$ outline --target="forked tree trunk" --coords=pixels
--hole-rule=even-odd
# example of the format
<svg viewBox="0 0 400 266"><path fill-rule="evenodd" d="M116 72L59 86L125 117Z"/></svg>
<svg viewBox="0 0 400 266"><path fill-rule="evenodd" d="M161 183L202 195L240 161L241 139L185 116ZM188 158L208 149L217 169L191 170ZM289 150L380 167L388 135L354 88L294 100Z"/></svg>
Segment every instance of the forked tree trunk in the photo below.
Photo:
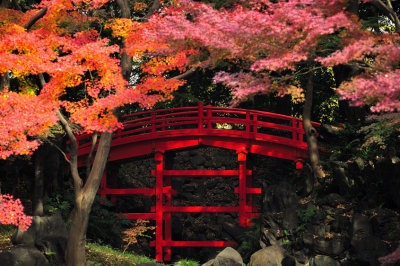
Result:
<svg viewBox="0 0 400 266"><path fill-rule="evenodd" d="M320 179L325 177L325 174L321 165L320 161L317 138L317 133L316 129L312 126L311 119L312 108L313 94L313 73L311 69L309 75L308 73L305 95L305 102L303 112L303 129L304 129L307 141L310 161L313 172L313 174L317 181Z"/></svg>
<svg viewBox="0 0 400 266"><path fill-rule="evenodd" d="M86 242L86 233L88 225L89 216L93 202L100 184L107 161L112 139L112 133L104 132L101 135L93 165L89 175L84 185L79 185L80 181L77 178L77 153L75 152L71 153L71 170L74 177L75 187L75 205L72 214L72 221L69 233L65 258L66 258L66 266L85 266L86 264L85 248Z"/></svg>

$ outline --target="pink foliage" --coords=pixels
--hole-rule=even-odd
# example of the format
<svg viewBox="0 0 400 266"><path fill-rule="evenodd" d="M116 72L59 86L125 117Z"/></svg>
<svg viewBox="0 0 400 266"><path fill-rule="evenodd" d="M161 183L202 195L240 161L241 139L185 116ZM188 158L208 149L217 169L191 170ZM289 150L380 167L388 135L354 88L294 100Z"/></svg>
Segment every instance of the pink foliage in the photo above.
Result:
<svg viewBox="0 0 400 266"><path fill-rule="evenodd" d="M21 231L27 231L32 221L32 217L24 214L23 210L24 208L21 203L19 199L14 200L12 195L4 194L6 195L0 195L0 224L10 224L15 225L20 227Z"/></svg>
<svg viewBox="0 0 400 266"><path fill-rule="evenodd" d="M378 259L382 266L397 263L395 262L400 261L400 244L397 249L392 253L386 256L382 257Z"/></svg>
<svg viewBox="0 0 400 266"><path fill-rule="evenodd" d="M288 70L296 70L297 63L309 61L329 67L358 61L367 66L362 75L342 84L337 90L344 98L351 100L355 105L370 104L373 111L389 111L400 110L400 88L398 67L400 60L399 36L395 34L377 34L362 28L359 19L346 11L347 0L323 0L319 1L305 0L274 1L264 0L255 0L238 5L233 8L217 10L206 4L189 0L181 0L177 4L164 9L157 15L152 17L143 32L151 45L147 46L152 52L162 54L174 53L173 51L190 48L208 52L209 59L197 63L197 66L207 67L222 60L239 60L245 63L242 69L245 72L233 73L218 73L214 80L232 88L236 102L256 93L277 92L281 94L290 94L300 98L301 90L292 76L291 85L286 75L284 83L280 81L275 74ZM324 57L316 57L315 53L321 49L322 38L333 34L340 38L341 48ZM132 40L127 42L129 51L142 51L146 49L142 42L140 47ZM279 89L275 86L276 82L284 88ZM274 70L275 76L268 76Z"/></svg>

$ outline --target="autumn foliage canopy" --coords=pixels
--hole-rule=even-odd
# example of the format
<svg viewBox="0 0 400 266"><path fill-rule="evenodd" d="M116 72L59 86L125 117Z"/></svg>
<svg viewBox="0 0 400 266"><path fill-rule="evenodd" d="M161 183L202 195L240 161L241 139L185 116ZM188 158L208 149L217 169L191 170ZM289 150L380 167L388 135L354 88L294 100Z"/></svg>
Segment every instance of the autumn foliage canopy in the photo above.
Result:
<svg viewBox="0 0 400 266"><path fill-rule="evenodd" d="M0 9L0 74L10 77L17 85L2 88L0 92L0 158L5 159L13 155L31 154L41 143L36 136L46 136L50 129L58 123L57 111L61 110L74 125L75 132L95 132L114 131L122 126L115 115L115 109L130 103L138 103L141 107L151 108L156 102L172 98L172 92L185 83L170 74L180 74L192 68L214 67L225 61L236 67L216 74L214 80L232 88L236 102L258 93L275 92L279 95L292 95L294 99L302 100L304 96L302 88L292 73L300 68L330 67L355 62L362 67L360 73L342 84L336 89L342 96L357 105L370 104L373 111L392 111L400 109L400 57L399 36L390 32L376 32L364 27L357 16L347 11L349 0L300 0L278 1L260 0L240 1L228 8L217 9L204 3L187 0L164 2L163 7L147 21L136 21L129 19L113 19L106 22L91 12L112 1L108 0L43 0L38 6L25 12L8 9ZM140 66L142 73L138 80L125 80L121 73L120 60L122 52L126 52ZM27 26L32 18L43 9L46 13L32 26ZM123 40L125 44L122 50L111 38ZM104 37L103 30L112 30L112 36ZM334 39L334 46L325 45ZM136 4L137 9L144 8Z"/></svg>
<svg viewBox="0 0 400 266"><path fill-rule="evenodd" d="M0 93L0 157L4 159L12 155L30 154L40 143L34 136L46 134L50 128L59 122L55 112L60 109L67 111L70 122L80 126L75 130L90 132L113 131L121 126L113 112L117 108L129 103L136 103L148 108L158 101L169 99L172 92L185 82L181 80L164 78L163 73L173 69L178 69L183 71L187 62L186 55L182 52L175 57L153 56L143 67L144 76L136 84L129 84L122 76L118 55L121 51L119 45L110 45L110 40L101 37L98 30L88 27L88 23L95 23L97 18L83 15L83 11L97 8L109 1L80 1L54 0L41 2L38 7L25 13L8 9L0 9L0 72L18 81L18 88L4 88ZM45 6L48 12L29 31L22 26ZM117 32L123 33L121 21L110 22L108 26ZM40 74L44 76L45 82L39 87L32 82ZM68 94L79 95L72 98Z"/></svg>

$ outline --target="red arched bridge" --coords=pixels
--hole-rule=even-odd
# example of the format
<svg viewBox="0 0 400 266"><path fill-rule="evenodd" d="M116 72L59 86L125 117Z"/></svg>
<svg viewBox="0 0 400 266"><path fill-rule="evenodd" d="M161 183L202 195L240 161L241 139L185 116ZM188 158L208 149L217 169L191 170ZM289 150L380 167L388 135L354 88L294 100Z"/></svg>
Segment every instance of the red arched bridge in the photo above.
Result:
<svg viewBox="0 0 400 266"><path fill-rule="evenodd" d="M239 216L239 222L241 226L248 226L251 218L258 215L258 211L253 205L252 194L261 194L261 188L252 188L252 171L246 168L247 153L257 154L295 161L297 170L302 168L302 158L307 157L307 144L305 140L303 127L301 119L268 112L230 108L224 108L200 105L196 107L185 107L136 113L122 117L124 128L114 134L108 161L115 162L149 154L154 154L156 165L152 172L156 179L156 188L146 188L118 189L108 187L105 173L98 193L104 197L110 196L113 202L117 196L136 195L155 196L156 204L151 209L151 213L128 213L124 214L130 219L152 219L156 221L156 239L152 244L156 249L156 261L171 260L171 247L191 246L204 247L208 246L219 247L235 245L235 242L221 241L175 241L171 239L171 213L178 212L237 212ZM176 193L171 186L171 178L178 177L198 177L206 178L215 177L225 177L239 176L239 187L235 188L234 193L239 193L239 201L238 206L215 207L211 206L172 206L172 196ZM236 151L240 169L222 170L175 170L165 169L165 151L191 147L204 145L229 149ZM85 166L91 147L91 134L77 136L79 148L78 153L80 166Z"/></svg>

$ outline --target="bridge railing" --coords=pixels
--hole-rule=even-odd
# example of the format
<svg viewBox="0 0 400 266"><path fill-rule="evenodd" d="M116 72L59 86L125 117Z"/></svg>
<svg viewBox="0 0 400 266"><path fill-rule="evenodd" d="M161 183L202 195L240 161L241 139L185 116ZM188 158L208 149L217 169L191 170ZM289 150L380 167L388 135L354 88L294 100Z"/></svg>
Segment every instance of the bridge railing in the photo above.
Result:
<svg viewBox="0 0 400 266"><path fill-rule="evenodd" d="M163 135L172 136L180 131L191 130L201 134L218 134L228 130L230 135L240 137L264 140L268 136L273 136L300 143L305 142L302 119L292 117L268 112L233 108L229 108L206 106L200 105L193 107L185 107L142 112L122 116L123 128L114 133L113 139L123 138L133 136L141 136L151 138ZM77 137L80 149L91 145L91 134L82 134ZM318 128L319 124L313 123Z"/></svg>

